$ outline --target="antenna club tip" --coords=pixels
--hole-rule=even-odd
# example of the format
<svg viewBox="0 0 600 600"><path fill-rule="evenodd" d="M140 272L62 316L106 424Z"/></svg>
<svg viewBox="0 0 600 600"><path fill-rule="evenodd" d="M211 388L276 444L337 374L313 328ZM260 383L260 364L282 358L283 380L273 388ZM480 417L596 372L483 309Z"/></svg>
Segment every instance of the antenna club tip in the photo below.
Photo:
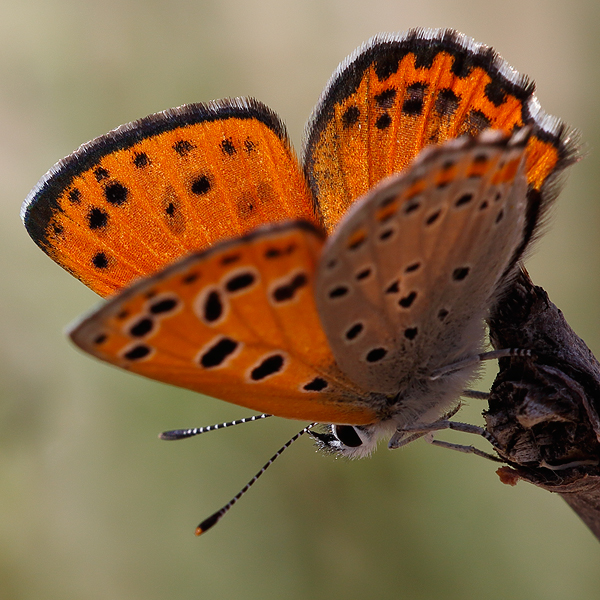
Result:
<svg viewBox="0 0 600 600"><path fill-rule="evenodd" d="M159 439L168 441L184 439L191 436L189 435L189 431L185 430L171 430L167 431L164 431L158 435Z"/></svg>
<svg viewBox="0 0 600 600"><path fill-rule="evenodd" d="M223 516L224 512L222 509L209 517L200 523L197 527L195 531L195 536L200 536L214 526L220 519Z"/></svg>

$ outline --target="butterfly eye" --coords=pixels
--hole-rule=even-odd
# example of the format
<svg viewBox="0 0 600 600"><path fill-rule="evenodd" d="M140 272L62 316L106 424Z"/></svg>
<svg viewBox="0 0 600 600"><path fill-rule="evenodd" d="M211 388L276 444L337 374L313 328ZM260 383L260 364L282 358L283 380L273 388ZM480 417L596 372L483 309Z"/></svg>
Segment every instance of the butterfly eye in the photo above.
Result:
<svg viewBox="0 0 600 600"><path fill-rule="evenodd" d="M348 447L355 448L362 445L363 441L353 426L345 425L333 425L332 428L333 435L344 445Z"/></svg>
<svg viewBox="0 0 600 600"><path fill-rule="evenodd" d="M310 428L309 435L314 439L319 450L350 459L362 458L368 456L376 449L378 440L383 436L390 434L388 424L378 423L370 425L362 426L338 425L330 424L320 426L321 431Z"/></svg>

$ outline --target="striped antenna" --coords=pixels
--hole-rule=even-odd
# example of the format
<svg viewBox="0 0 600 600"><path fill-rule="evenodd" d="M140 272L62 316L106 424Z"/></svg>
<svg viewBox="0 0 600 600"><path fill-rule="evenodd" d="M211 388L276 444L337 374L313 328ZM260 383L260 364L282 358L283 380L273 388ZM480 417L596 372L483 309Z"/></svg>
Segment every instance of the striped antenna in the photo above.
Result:
<svg viewBox="0 0 600 600"><path fill-rule="evenodd" d="M204 427L200 427L191 429L172 430L163 432L159 435L159 439L166 440L176 440L189 438L200 434L241 424L262 420L273 415L262 413L264 414L257 415L228 422L221 423Z"/></svg>
<svg viewBox="0 0 600 600"><path fill-rule="evenodd" d="M300 437L311 429L317 423L311 423L295 435L278 450L252 479L243 487L241 491L219 510L200 523L196 529L195 534L199 536L204 533L215 525L236 503L250 488L281 454L294 442Z"/></svg>

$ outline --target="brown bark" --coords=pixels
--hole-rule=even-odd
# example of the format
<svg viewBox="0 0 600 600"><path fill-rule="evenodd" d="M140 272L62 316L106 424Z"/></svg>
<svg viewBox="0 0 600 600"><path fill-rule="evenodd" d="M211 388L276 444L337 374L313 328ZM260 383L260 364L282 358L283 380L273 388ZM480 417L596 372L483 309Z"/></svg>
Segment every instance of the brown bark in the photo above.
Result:
<svg viewBox="0 0 600 600"><path fill-rule="evenodd" d="M491 389L488 409L484 414L491 441L499 455L510 466L499 469L500 480L513 485L520 479L562 496L600 541L600 373L600 364L586 345L571 329L561 312L549 299L545 291L532 283L526 272L522 271L501 301L492 312L489 321L491 342L494 348L523 348L532 350L536 356L508 358L499 360L500 370Z"/></svg>

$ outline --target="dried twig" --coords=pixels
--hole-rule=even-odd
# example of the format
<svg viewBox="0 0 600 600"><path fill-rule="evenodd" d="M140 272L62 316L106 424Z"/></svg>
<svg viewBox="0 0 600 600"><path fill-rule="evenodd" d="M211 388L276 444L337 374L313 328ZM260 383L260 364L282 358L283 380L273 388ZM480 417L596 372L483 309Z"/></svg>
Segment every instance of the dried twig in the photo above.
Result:
<svg viewBox="0 0 600 600"><path fill-rule="evenodd" d="M501 467L498 472L503 482L514 485L520 479L562 496L600 541L600 364L586 345L571 329L560 310L552 303L543 289L534 285L526 272L522 271L504 298L494 310L489 321L491 342L494 348L529 348L536 354L531 358L505 358L500 360L500 370L492 387L488 409L484 414L496 451L510 466Z"/></svg>

